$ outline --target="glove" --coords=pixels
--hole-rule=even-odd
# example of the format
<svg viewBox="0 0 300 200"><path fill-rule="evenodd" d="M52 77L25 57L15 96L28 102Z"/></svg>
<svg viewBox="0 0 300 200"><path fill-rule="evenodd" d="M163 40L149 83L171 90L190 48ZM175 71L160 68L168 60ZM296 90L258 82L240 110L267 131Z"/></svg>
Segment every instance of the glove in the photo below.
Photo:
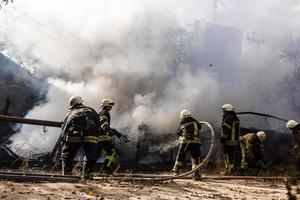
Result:
<svg viewBox="0 0 300 200"><path fill-rule="evenodd" d="M263 170L264 168L265 170L265 165L263 161L261 160L257 162L257 166L258 168Z"/></svg>
<svg viewBox="0 0 300 200"><path fill-rule="evenodd" d="M228 135L226 135L222 133L221 136L221 143L225 143L228 138Z"/></svg>
<svg viewBox="0 0 300 200"><path fill-rule="evenodd" d="M254 157L253 153L248 151L247 153L247 157L249 161L254 159Z"/></svg>
<svg viewBox="0 0 300 200"><path fill-rule="evenodd" d="M296 144L293 148L293 149L295 152L299 151L299 146L297 145Z"/></svg>
<svg viewBox="0 0 300 200"><path fill-rule="evenodd" d="M123 141L126 143L130 142L129 141L128 137L126 135L122 135Z"/></svg>
<svg viewBox="0 0 300 200"><path fill-rule="evenodd" d="M117 129L112 129L112 127L109 131L109 133L112 137L114 135L118 138L119 138L123 135L116 130Z"/></svg>
<svg viewBox="0 0 300 200"><path fill-rule="evenodd" d="M295 150L293 149L288 151L288 155L293 156L295 155Z"/></svg>
<svg viewBox="0 0 300 200"><path fill-rule="evenodd" d="M116 133L114 133L119 140L123 135L117 131L114 132Z"/></svg>

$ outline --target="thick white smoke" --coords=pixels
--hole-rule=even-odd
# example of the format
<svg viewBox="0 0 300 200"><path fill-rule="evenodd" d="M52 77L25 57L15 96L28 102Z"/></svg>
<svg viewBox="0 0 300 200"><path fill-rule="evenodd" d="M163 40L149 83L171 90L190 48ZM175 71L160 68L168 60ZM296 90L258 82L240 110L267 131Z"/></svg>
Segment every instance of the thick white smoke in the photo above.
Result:
<svg viewBox="0 0 300 200"><path fill-rule="evenodd" d="M173 0L161 1L157 0L151 1L132 0L128 1L114 0L91 0L87 2L76 0L59 1L55 0L21 0L0 10L0 35L4 37L8 54L35 69L35 75L47 78L49 86L46 102L31 110L26 117L62 121L67 110L68 98L73 94L83 95L85 104L98 110L101 98L110 97L115 100L116 106L112 112L112 125L134 139L137 133L137 126L142 122L147 123L153 132L159 134L175 132L179 113L184 108L191 109L193 115L199 119L219 123L221 118L220 105L229 102L235 104L238 110L263 111L281 116L289 116L292 112L282 107L282 99L274 92L278 83L294 71L295 66L278 61L278 55L290 39L289 31L298 26L299 4L295 1L278 1L270 0L262 2L257 0L245 2L237 1L217 1L217 9L214 9L214 1L206 0L195 0L187 1ZM200 62L184 58L187 54L191 55L200 53L209 59L209 49L202 48L207 39L202 34L209 29L203 25L196 44L190 42L181 45L179 35L182 30L188 31L195 18L203 22L213 23L241 30L241 53L230 63L217 63L218 58ZM41 128L25 126L15 137L14 144L21 144L26 142L37 148L51 149L59 133L58 129L49 129L45 137L46 145L41 142ZM234 42L237 38L224 37L226 41Z"/></svg>

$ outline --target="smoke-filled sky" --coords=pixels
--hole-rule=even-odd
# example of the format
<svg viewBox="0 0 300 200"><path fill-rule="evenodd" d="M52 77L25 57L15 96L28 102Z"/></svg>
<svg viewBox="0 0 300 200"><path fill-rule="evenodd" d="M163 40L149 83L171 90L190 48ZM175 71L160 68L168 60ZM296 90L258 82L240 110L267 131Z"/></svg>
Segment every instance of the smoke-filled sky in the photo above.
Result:
<svg viewBox="0 0 300 200"><path fill-rule="evenodd" d="M233 103L239 112L247 110L265 112L288 118L294 117L293 108L285 107L286 100L281 98L276 85L296 70L294 66L285 60L278 59L289 43L299 36L300 3L296 0L281 1L277 0L251 0L246 1L234 0L189 0L185 1L177 0L90 0L85 2L77 0L15 0L13 4L4 7L0 12L0 38L4 45L3 52L28 67L37 76L47 80L49 87L46 101L30 111L27 117L62 121L67 111L69 97L73 94L83 95L84 103L98 110L102 98L109 97L115 100L116 105L112 112L112 125L133 138L137 133L137 126L142 122L147 123L155 134L174 133L179 120L179 112L184 108L190 109L195 118L218 124L221 118L220 106L225 103ZM15 144L21 144L26 141L35 147L51 149L60 131L56 129L49 129L45 136L41 135L41 129L30 126L24 126L20 133L15 136ZM208 46L209 25L216 24L231 28L240 34L240 38L224 34L222 29L214 33L223 37L227 45L219 47L221 53L214 56L207 52L219 52L217 48ZM193 24L195 19L200 21L200 28L198 36L190 34L195 30ZM226 59L232 50L234 57ZM44 143L40 142L42 137L46 138ZM201 54L197 60L197 53ZM184 38L190 35L191 39ZM234 53L236 48L239 53Z"/></svg>

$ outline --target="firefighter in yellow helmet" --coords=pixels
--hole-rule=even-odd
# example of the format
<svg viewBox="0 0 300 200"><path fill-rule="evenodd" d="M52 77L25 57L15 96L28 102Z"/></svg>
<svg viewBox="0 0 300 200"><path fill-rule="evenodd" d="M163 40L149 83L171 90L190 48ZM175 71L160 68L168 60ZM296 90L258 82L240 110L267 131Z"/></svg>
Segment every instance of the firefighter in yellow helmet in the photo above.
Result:
<svg viewBox="0 0 300 200"><path fill-rule="evenodd" d="M100 155L103 148L106 153L106 156L104 162L103 170L104 172L109 174L113 173L114 170L116 166L116 150L111 137L115 135L115 136L119 138L123 137L124 141L124 142L128 142L128 140L126 136L124 136L115 129L111 128L110 125L110 113L109 113L114 105L114 101L110 99L103 99L101 102L101 107L99 112L100 120L100 134L98 138L98 140L97 159Z"/></svg>
<svg viewBox="0 0 300 200"><path fill-rule="evenodd" d="M292 150L290 151L295 155L296 159L296 166L298 171L300 171L300 124L294 120L289 120L286 124L286 128L287 128L292 131L292 132L294 139L295 144Z"/></svg>
<svg viewBox="0 0 300 200"><path fill-rule="evenodd" d="M256 169L261 170L265 168L265 163L264 146L264 142L266 138L266 134L264 131L260 131L256 133L249 133L242 136L240 141L240 145L242 153L241 169L253 168Z"/></svg>
<svg viewBox="0 0 300 200"><path fill-rule="evenodd" d="M61 156L62 164L62 174L71 174L73 166L73 160L79 149L82 144L87 160L85 171L85 175L87 176L94 171L94 166L96 162L96 152L98 140L99 130L100 124L99 117L96 111L93 109L84 105L83 106L83 101L81 96L75 95L70 98L70 104L69 111L64 121L62 128L62 140L63 144Z"/></svg>
<svg viewBox="0 0 300 200"><path fill-rule="evenodd" d="M223 119L221 127L221 145L222 145L224 161L226 170L223 174L231 174L232 172L236 167L236 165L238 161L237 157L238 153L239 150L240 152L239 143L239 135L240 121L235 112L235 107L231 104L224 104L222 107L223 115Z"/></svg>
<svg viewBox="0 0 300 200"><path fill-rule="evenodd" d="M175 164L172 171L176 173L178 173L181 168L182 168L185 158L187 151L189 151L191 155L192 165L192 169L194 169L199 164L200 160L201 153L200 148L199 132L201 128L200 124L197 120L192 117L190 111L185 109L186 110L181 111L180 116L181 121L177 131L177 133L179 137L179 142L180 144L178 152L176 159ZM198 171L194 173L193 177L196 181L197 180L201 178L199 171Z"/></svg>

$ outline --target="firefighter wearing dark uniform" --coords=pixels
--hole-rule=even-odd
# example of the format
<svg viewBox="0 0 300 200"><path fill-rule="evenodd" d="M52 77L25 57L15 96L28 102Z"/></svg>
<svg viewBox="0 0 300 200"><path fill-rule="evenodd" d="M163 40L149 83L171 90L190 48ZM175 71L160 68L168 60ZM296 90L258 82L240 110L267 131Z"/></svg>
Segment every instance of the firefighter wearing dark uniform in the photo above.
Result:
<svg viewBox="0 0 300 200"><path fill-rule="evenodd" d="M298 171L300 172L300 124L294 120L290 120L286 123L286 127L290 130L291 130L294 138L294 142L295 144L292 150L290 151L294 153L296 160L296 166Z"/></svg>
<svg viewBox="0 0 300 200"><path fill-rule="evenodd" d="M103 99L101 103L101 108L99 113L100 119L100 134L98 138L97 157L98 159L100 155L103 148L106 153L106 155L103 166L103 171L110 174L113 173L116 163L116 150L112 141L112 140L111 136L116 135L118 138L122 137L122 134L115 130L110 127L110 115L109 111L113 108L111 107L114 106L114 102L110 99Z"/></svg>
<svg viewBox="0 0 300 200"><path fill-rule="evenodd" d="M185 160L186 152L189 151L191 155L192 165L192 169L196 168L200 161L201 152L200 149L199 130L200 132L201 127L200 123L192 117L190 111L186 110L183 110L180 114L181 121L177 133L179 136L179 142L180 144L175 164L172 171L178 173L181 168L182 168L184 160ZM195 172L193 177L196 179L200 178L200 174L198 170L197 172Z"/></svg>
<svg viewBox="0 0 300 200"><path fill-rule="evenodd" d="M221 145L222 145L224 161L226 170L225 174L230 174L232 171L236 166L235 166L237 162L237 151L239 151L239 133L240 121L235 112L234 106L230 104L224 104L222 107L223 115L223 119L221 129Z"/></svg>
<svg viewBox="0 0 300 200"><path fill-rule="evenodd" d="M266 133L262 131L260 131L256 133L250 133L246 134L241 137L240 144L242 155L241 168L243 169L247 169L248 167L253 168L260 170L264 169L265 167L264 145L263 143L266 137Z"/></svg>
<svg viewBox="0 0 300 200"><path fill-rule="evenodd" d="M62 134L63 140L63 145L61 158L62 160L62 174L71 174L73 166L73 160L77 153L82 144L87 159L85 175L87 175L93 172L96 161L96 150L98 141L99 129L100 125L99 116L93 109L82 104L83 100L80 96L72 96L70 99L70 104L69 111L64 121Z"/></svg>

